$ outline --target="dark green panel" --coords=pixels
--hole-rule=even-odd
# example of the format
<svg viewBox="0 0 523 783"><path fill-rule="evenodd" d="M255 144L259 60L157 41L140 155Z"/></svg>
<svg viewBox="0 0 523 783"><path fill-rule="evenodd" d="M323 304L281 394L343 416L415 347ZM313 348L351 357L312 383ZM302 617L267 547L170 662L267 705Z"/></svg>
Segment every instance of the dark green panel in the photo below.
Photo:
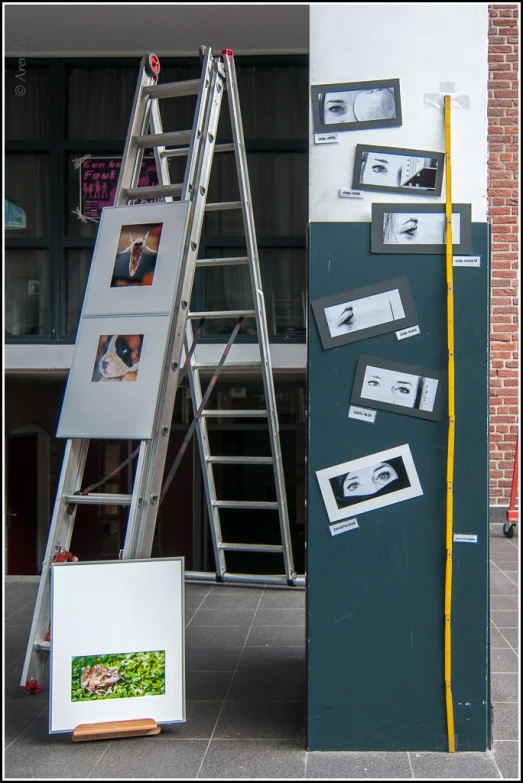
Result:
<svg viewBox="0 0 523 783"><path fill-rule="evenodd" d="M370 254L370 223L319 223L310 225L309 295L311 301L406 275L417 312L421 334L400 341L391 333L323 351L311 308L309 315L309 477L307 567L308 705L308 749L313 750L447 750L447 737L444 680L444 612L446 461L448 417L446 400L439 423L379 410L374 425L348 418L349 399L358 358L361 354L447 372L446 288L444 255ZM457 750L484 750L489 746L488 601L488 225L473 224L473 254L481 255L481 268L455 268L456 401L455 533L478 535L478 544L454 544L453 616L453 688ZM356 516L360 528L332 537L315 471L403 444L409 444L424 495Z"/></svg>

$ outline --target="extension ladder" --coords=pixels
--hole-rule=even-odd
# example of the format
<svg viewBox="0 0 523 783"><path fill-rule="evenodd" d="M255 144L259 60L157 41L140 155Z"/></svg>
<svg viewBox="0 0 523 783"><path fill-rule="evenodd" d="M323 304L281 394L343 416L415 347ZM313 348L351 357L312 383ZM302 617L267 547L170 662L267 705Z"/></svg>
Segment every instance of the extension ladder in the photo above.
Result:
<svg viewBox="0 0 523 783"><path fill-rule="evenodd" d="M51 562L69 549L78 504L130 506L122 559L150 558L158 510L174 404L184 358L191 391L216 568L216 574L187 572L186 577L224 581L304 585L304 577L294 571L275 394L265 308L259 264L233 53L229 49L214 57L210 48L201 46L202 78L158 85L160 61L153 53L142 60L114 203L118 207L140 199L182 200L190 204L177 293L174 305L164 371L151 439L140 442L133 488L130 496L91 491L81 495L83 475L90 439L76 438L67 441L21 681L28 690L40 691L49 648ZM260 359L258 364L265 395L266 410L222 410L204 408L209 393L202 394L201 371L207 369L195 360L193 319L255 319ZM194 312L189 309L196 266L248 265L254 306L250 310ZM262 418L267 422L271 448L271 456L217 456L210 453L207 419L212 417L229 418ZM273 465L276 501L240 501L218 499L212 467L217 464ZM197 259L205 211L242 209L247 252L245 257ZM281 544L230 543L223 541L220 509L260 509L278 513ZM207 195L214 152L234 152L241 200L233 202L207 203ZM229 551L279 553L283 558L282 574L271 575L236 574L227 571L225 554ZM196 94L197 98L192 130L163 132L158 100ZM137 187L144 150L153 148L160 183L156 186ZM215 144L223 94L227 90L233 140L232 144ZM171 184L168 160L172 157L187 157L183 183ZM233 365L241 370L241 360Z"/></svg>

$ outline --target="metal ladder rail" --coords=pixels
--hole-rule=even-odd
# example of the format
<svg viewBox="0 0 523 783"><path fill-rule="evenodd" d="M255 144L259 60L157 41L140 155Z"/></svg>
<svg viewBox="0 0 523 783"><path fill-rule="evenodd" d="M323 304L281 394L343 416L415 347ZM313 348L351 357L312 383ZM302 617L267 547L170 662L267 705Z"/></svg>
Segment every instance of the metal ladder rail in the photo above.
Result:
<svg viewBox="0 0 523 783"><path fill-rule="evenodd" d="M228 206L242 209L245 235L247 240L248 258L224 259L227 265L237 263L249 263L252 293L255 310L242 312L245 317L255 317L259 341L260 365L264 387L267 411L227 411L225 415L247 416L251 417L262 415L267 417L272 457L263 458L247 457L236 457L226 460L232 464L273 464L277 500L273 502L267 501L225 501L217 499L213 470L213 464L226 462L224 458L211 456L206 417L224 414L213 410L205 411L197 426L197 434L202 462L202 473L206 495L215 560L217 578L223 581L273 581L281 583L294 583L296 576L294 569L279 432L279 427L273 379L264 299L263 295L255 235L255 228L247 170L247 165L236 79L232 52L226 50L221 54L226 76L229 106L234 141L232 147L235 153L241 201L232 203ZM281 545L246 544L223 542L220 514L220 508L252 508L278 511L281 540ZM256 577L252 575L227 574L225 552L233 550L279 553L283 554L285 577ZM192 356L188 370L189 381L194 410L198 409L202 400L201 382L197 360ZM235 317L240 313L236 311L225 312L190 313L186 329L186 348L193 343L193 333L191 319L200 317L213 318ZM220 265L220 259L205 259L200 265Z"/></svg>

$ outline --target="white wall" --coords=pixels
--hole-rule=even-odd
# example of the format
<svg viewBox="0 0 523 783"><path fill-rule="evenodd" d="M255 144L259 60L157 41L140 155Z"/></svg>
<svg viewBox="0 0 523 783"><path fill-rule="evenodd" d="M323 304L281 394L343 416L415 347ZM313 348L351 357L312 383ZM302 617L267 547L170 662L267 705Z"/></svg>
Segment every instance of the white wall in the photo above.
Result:
<svg viewBox="0 0 523 783"><path fill-rule="evenodd" d="M400 84L403 122L402 127L340 132L338 144L314 144L311 118L310 184L309 221L314 222L370 221L372 202L412 202L412 196L367 191L362 200L338 197L338 189L351 187L355 148L358 143L439 151L445 150L443 109L425 107L424 95L438 93L443 82L453 83L456 97L469 96L470 108L452 108L452 202L472 204L472 221L485 222L487 214L487 147L488 7L486 3L463 3L361 4L311 5L310 10L310 81L311 85L399 78ZM428 203L445 202L445 181L440 198L417 196L416 201Z"/></svg>

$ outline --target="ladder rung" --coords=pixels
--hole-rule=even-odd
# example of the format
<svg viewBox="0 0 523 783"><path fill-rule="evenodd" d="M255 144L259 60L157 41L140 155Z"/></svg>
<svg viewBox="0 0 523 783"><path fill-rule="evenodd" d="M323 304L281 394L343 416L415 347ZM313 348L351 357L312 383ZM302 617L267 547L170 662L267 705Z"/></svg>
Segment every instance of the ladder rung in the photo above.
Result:
<svg viewBox="0 0 523 783"><path fill-rule="evenodd" d="M234 509L232 508L245 509L279 509L279 503L276 501L237 501L217 500L213 500L212 505L217 508L227 508Z"/></svg>
<svg viewBox="0 0 523 783"><path fill-rule="evenodd" d="M218 545L220 550L228 550L260 552L283 552L283 545L254 544L228 543L222 543Z"/></svg>
<svg viewBox="0 0 523 783"><path fill-rule="evenodd" d="M225 418L230 417L230 418L243 417L251 418L258 417L268 417L268 411L260 409L249 410L245 409L226 409L222 410L218 409L207 409L202 411L202 416L207 417L221 417Z"/></svg>
<svg viewBox="0 0 523 783"><path fill-rule="evenodd" d="M217 464L247 464L260 465L264 464L271 465L273 464L273 457L260 457L238 456L227 456L214 455L206 457L206 463Z"/></svg>
<svg viewBox="0 0 523 783"><path fill-rule="evenodd" d="M242 208L242 201L235 201L233 202L227 202L207 203L205 207L205 211L233 210Z"/></svg>
<svg viewBox="0 0 523 783"><path fill-rule="evenodd" d="M34 648L36 652L50 652L50 645L51 647L50 641L35 641L34 644Z"/></svg>
<svg viewBox="0 0 523 783"><path fill-rule="evenodd" d="M214 149L215 154L216 153L221 152L233 152L235 151L235 147L234 143L224 143L222 144L217 144Z"/></svg>
<svg viewBox="0 0 523 783"><path fill-rule="evenodd" d="M127 506L131 505L132 495L115 494L105 493L90 493L86 495L63 495L62 498L65 504L108 505L116 505Z"/></svg>
<svg viewBox="0 0 523 783"><path fill-rule="evenodd" d="M163 158L178 157L187 156L190 152L190 147L180 147L175 149L162 150L160 153L160 157Z"/></svg>
<svg viewBox="0 0 523 783"><path fill-rule="evenodd" d="M256 316L256 310L239 310L237 311L219 311L197 312L192 312L188 313L188 317L192 319L231 319L243 317L246 318Z"/></svg>
<svg viewBox="0 0 523 783"><path fill-rule="evenodd" d="M198 259L196 262L196 266L208 267L215 266L240 265L244 265L249 263L249 257L228 257L226 258L218 258Z"/></svg>
<svg viewBox="0 0 523 783"><path fill-rule="evenodd" d="M134 188L132 188L122 191L123 197L127 199L145 199L169 196L180 196L183 189L183 184L180 183L176 184L162 185Z"/></svg>
<svg viewBox="0 0 523 783"><path fill-rule="evenodd" d="M149 86L143 88L143 93L153 98L165 98L185 96L198 94L201 86L201 79L196 79Z"/></svg>
<svg viewBox="0 0 523 783"><path fill-rule="evenodd" d="M149 134L142 136L138 136L134 137L134 142L138 147L143 148L172 145L182 145L190 143L192 136L192 131L188 130L183 131L177 131L158 134Z"/></svg>
<svg viewBox="0 0 523 783"><path fill-rule="evenodd" d="M252 360L247 362L231 362L227 361L222 370L222 372L226 372L228 370L242 370L244 371L255 370L259 372L261 367L261 361ZM216 369L216 362L195 362L191 366L192 370L213 371Z"/></svg>

